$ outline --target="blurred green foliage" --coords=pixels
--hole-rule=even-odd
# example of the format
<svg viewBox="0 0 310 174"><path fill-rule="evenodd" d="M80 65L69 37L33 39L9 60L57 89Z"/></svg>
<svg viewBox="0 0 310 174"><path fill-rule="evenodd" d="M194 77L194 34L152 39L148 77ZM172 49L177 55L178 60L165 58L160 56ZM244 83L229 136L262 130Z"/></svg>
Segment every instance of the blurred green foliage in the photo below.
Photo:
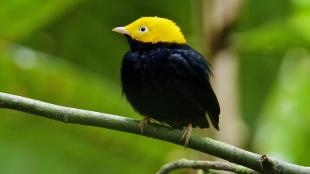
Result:
<svg viewBox="0 0 310 174"><path fill-rule="evenodd" d="M260 126L255 137L255 142L257 149L274 155L287 160L296 162L304 165L308 165L310 160L310 153L308 149L310 145L309 136L310 138L310 131L309 127L310 119L309 115L310 109L309 110L310 96L310 81L309 77L310 71L310 55L307 50L299 48L299 49L290 50L286 55L280 68L280 72L277 78L277 82L272 89L271 94L268 98L263 111L261 114L261 119L258 121Z"/></svg>
<svg viewBox="0 0 310 174"><path fill-rule="evenodd" d="M42 0L28 0L30 1L22 0L5 0L0 2L0 25L1 23L0 32L0 39L17 40L23 40L36 31L40 30L44 26L48 25L69 10L81 0L70 0L62 1L50 0L46 1Z"/></svg>
<svg viewBox="0 0 310 174"><path fill-rule="evenodd" d="M306 0L275 0L271 1L263 0L261 1L247 1L244 9L241 14L241 19L239 24L236 28L235 35L233 39L237 51L240 57L240 87L242 111L243 116L250 130L251 134L249 141L249 147L262 153L268 153L286 160L297 163L307 165L310 161L307 147L310 142L308 138L310 134L308 125L310 124L309 116L310 110L308 106L309 102L309 72L310 68L309 59L310 39L309 41L310 2Z"/></svg>

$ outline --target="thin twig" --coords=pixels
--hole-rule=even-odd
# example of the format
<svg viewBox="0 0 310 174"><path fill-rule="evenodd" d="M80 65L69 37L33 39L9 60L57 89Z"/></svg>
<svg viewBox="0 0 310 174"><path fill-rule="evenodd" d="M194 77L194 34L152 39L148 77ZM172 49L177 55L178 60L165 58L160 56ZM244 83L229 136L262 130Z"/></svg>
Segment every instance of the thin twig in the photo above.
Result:
<svg viewBox="0 0 310 174"><path fill-rule="evenodd" d="M96 112L60 106L27 98L0 92L0 107L30 113L35 115L68 123L74 123L83 125L87 125L106 128L141 135L139 127L139 120L119 116L115 115ZM310 168L308 167L300 166L289 163L263 155L256 154L212 139L207 137L203 137L196 134L192 134L187 147L193 149L221 158L226 160L252 169L263 173L267 173L288 174L310 174ZM144 128L143 135L146 136L176 144L183 145L181 138L183 134L182 130L175 130L153 123Z"/></svg>
<svg viewBox="0 0 310 174"><path fill-rule="evenodd" d="M253 170L236 164L230 163L221 162L207 161L190 160L184 159L182 159L163 165L161 168L156 174L167 174L172 171L176 169L186 168L197 169L201 169L206 170L210 169L219 170L228 171L240 174L259 174L259 173Z"/></svg>

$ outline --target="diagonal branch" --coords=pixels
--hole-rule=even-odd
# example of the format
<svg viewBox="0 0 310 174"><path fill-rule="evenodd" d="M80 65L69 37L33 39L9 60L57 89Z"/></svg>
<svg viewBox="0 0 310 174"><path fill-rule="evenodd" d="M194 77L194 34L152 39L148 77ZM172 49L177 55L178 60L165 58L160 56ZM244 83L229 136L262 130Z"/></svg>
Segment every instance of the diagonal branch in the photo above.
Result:
<svg viewBox="0 0 310 174"><path fill-rule="evenodd" d="M182 159L164 165L161 168L156 174L167 174L172 171L176 169L186 168L197 169L201 169L205 170L212 169L217 170L228 171L240 174L259 174L259 173L255 171L242 166L231 163L218 162L208 161L200 161L192 160Z"/></svg>
<svg viewBox="0 0 310 174"><path fill-rule="evenodd" d="M101 127L126 132L137 134L141 135L139 128L139 120L108 114L72 108L60 106L27 98L0 92L0 107L21 111L67 123L73 123ZM304 174L310 174L310 168L296 165L262 155L257 154L208 138L193 134L189 140L188 147L226 160L252 169L264 173L276 173L291 174L295 173ZM184 133L180 130L175 130L156 124L149 124L144 130L143 135L169 142L182 145L181 138Z"/></svg>

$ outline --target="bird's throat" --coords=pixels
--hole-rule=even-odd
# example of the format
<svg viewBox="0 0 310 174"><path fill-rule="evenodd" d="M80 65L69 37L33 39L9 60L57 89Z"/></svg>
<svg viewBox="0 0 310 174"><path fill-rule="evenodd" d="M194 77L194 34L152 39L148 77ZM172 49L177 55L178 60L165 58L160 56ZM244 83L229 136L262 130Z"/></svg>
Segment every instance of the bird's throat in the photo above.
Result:
<svg viewBox="0 0 310 174"><path fill-rule="evenodd" d="M134 39L128 35L125 35L129 44L131 50L134 51L140 51L149 50L155 48L159 46L172 47L179 45L181 44L171 43L165 43L161 42L157 43L147 43L139 41Z"/></svg>

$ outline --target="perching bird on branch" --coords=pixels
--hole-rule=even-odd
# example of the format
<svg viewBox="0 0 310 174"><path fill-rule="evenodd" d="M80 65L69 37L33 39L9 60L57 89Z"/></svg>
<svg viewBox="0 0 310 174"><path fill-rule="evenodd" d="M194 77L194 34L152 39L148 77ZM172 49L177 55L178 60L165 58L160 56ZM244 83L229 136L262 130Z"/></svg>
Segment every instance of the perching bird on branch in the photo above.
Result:
<svg viewBox="0 0 310 174"><path fill-rule="evenodd" d="M167 124L174 128L179 129L186 127L182 140L187 144L191 135L192 127L208 128L209 124L208 117L215 128L219 131L219 119L220 109L218 101L209 81L209 77L211 73L209 65L200 53L199 53L186 44L186 41L179 27L172 21L168 19L157 17L142 17L128 25L123 27L117 27L111 30L122 34L127 37L129 43L130 49L125 55L122 63L121 72L121 78L123 91L129 102L137 112L144 116L140 124L141 133L143 128L151 118L163 123Z"/></svg>

